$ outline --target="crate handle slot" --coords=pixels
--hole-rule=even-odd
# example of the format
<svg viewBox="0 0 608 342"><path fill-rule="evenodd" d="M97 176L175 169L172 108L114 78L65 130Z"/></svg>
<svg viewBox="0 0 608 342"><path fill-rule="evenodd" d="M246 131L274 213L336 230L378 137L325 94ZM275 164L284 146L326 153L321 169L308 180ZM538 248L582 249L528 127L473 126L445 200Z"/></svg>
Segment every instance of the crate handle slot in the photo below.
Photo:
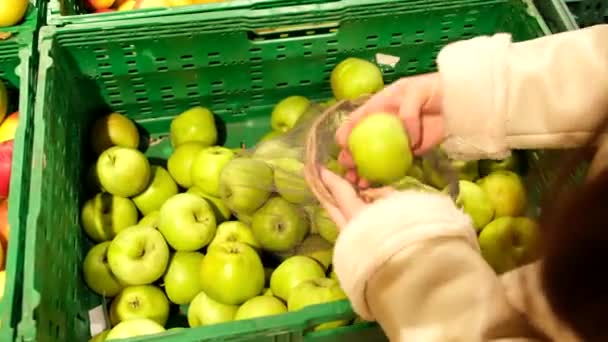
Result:
<svg viewBox="0 0 608 342"><path fill-rule="evenodd" d="M262 28L250 31L248 34L249 39L254 42L274 40L290 38L316 36L323 35L336 34L339 29L340 23L336 21L329 21L331 22L326 22L314 24L308 24L294 25L275 27Z"/></svg>

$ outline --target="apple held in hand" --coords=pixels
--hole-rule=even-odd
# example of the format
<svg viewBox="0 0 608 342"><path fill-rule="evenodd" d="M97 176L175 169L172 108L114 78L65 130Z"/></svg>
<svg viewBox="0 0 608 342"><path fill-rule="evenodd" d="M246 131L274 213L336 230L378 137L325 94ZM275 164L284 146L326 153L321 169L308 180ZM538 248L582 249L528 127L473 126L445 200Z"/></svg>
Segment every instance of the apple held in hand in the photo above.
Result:
<svg viewBox="0 0 608 342"><path fill-rule="evenodd" d="M165 290L170 301L176 304L182 305L190 303L196 295L202 291L200 280L200 272L204 255L198 252L178 252L174 253L170 260L166 273L164 276Z"/></svg>
<svg viewBox="0 0 608 342"><path fill-rule="evenodd" d="M189 193L182 193L174 196L167 200L160 209L160 214L159 229L171 247L178 251L195 251L200 249L209 244L212 240L216 232L216 222L214 213L207 201L200 197Z"/></svg>
<svg viewBox="0 0 608 342"><path fill-rule="evenodd" d="M170 127L170 137L171 143L174 148L179 146L184 143L189 142L199 142L204 146L213 146L217 141L217 131L214 117L209 109L198 106L190 109L182 113L172 120Z"/></svg>
<svg viewBox="0 0 608 342"><path fill-rule="evenodd" d="M348 139L348 146L351 153L359 175L372 183L386 185L398 180L406 175L412 163L413 159L409 144L409 139L402 122L398 116L387 113L376 113L364 117L353 129Z"/></svg>
<svg viewBox="0 0 608 342"><path fill-rule="evenodd" d="M85 202L81 214L81 221L84 231L90 238L96 242L108 241L112 239L122 230L137 224L138 216L137 208L130 199L112 195L108 193L102 192Z"/></svg>
<svg viewBox="0 0 608 342"><path fill-rule="evenodd" d="M282 262L275 270L271 276L270 287L274 295L284 300L288 300L289 297L293 288L304 281L324 277L325 273L322 266L315 260L306 256L293 256Z"/></svg>
<svg viewBox="0 0 608 342"><path fill-rule="evenodd" d="M111 242L107 241L96 245L89 250L84 260L83 267L83 272L85 283L96 293L105 297L114 297L122 290L123 286L112 272L108 263L107 254L110 243Z"/></svg>
<svg viewBox="0 0 608 342"><path fill-rule="evenodd" d="M146 189L141 193L132 198L133 201L139 210L144 216L154 211L159 210L163 203L168 199L178 193L177 185L172 178L167 170L160 166L152 165L151 170L152 175L150 183Z"/></svg>
<svg viewBox="0 0 608 342"><path fill-rule="evenodd" d="M531 219L523 217L500 217L489 223L481 232L479 236L479 243L482 255L491 267L499 274L503 273L533 261L538 255L539 228L535 221Z"/></svg>
<svg viewBox="0 0 608 342"><path fill-rule="evenodd" d="M332 71L330 81L332 90L334 95L337 100L350 99L355 99L361 96L373 94L382 89L384 85L382 74L379 68L374 64L368 61L359 58L349 57L338 64Z"/></svg>
<svg viewBox="0 0 608 342"><path fill-rule="evenodd" d="M220 183L220 176L223 169L234 157L234 152L227 148L219 146L215 146L211 147L208 147L200 151L195 158L192 165L192 180L194 185L210 196L219 197Z"/></svg>
<svg viewBox="0 0 608 342"><path fill-rule="evenodd" d="M235 315L238 309L238 305L231 305L223 304L214 300L201 291L191 302L188 309L188 322L190 327L196 327L217 324L234 320Z"/></svg>
<svg viewBox="0 0 608 342"><path fill-rule="evenodd" d="M527 196L525 187L521 179L516 173L509 171L495 171L476 182L487 194L494 207L496 218L506 216L515 217L521 215L525 211L527 203Z"/></svg>
<svg viewBox="0 0 608 342"><path fill-rule="evenodd" d="M10 190L11 170L12 166L13 144L13 140L11 140L0 143L0 199L8 198Z"/></svg>
<svg viewBox="0 0 608 342"><path fill-rule="evenodd" d="M300 255L307 256L315 260L325 268L325 270L329 269L332 262L333 256L333 245L320 236L318 235L309 235L301 244L296 247L295 254Z"/></svg>
<svg viewBox="0 0 608 342"><path fill-rule="evenodd" d="M462 208L472 219L475 230L479 232L481 229L493 219L495 211L492 202L486 192L476 184L472 182L464 180L459 180L459 193L455 203Z"/></svg>
<svg viewBox="0 0 608 342"><path fill-rule="evenodd" d="M238 309L235 316L235 320L243 320L282 314L287 312L287 307L283 302L275 297L266 295L262 295L250 299L241 305Z"/></svg>
<svg viewBox="0 0 608 342"><path fill-rule="evenodd" d="M309 232L310 226L304 211L280 197L275 197L270 199L258 210L253 214L251 227L255 238L263 249L275 252L284 252L292 249L300 243Z"/></svg>
<svg viewBox="0 0 608 342"><path fill-rule="evenodd" d="M108 249L107 255L110 268L120 282L126 285L143 285L152 283L160 278L164 273L168 264L169 254L169 249L165 240L160 232L152 227L140 226L134 226L123 230L112 240Z"/></svg>
<svg viewBox="0 0 608 342"><path fill-rule="evenodd" d="M226 242L237 242L244 243L256 249L260 248L259 243L255 239L251 230L249 226L239 221L229 221L221 223L217 228L217 231L214 238L210 244L209 247Z"/></svg>
<svg viewBox="0 0 608 342"><path fill-rule="evenodd" d="M194 186L187 190L187 192L201 197L206 200L211 207L215 215L216 219L216 223L221 223L230 219L232 215L231 211L227 206L222 200L221 198L211 196L206 194L200 189Z"/></svg>
<svg viewBox="0 0 608 342"><path fill-rule="evenodd" d="M98 155L107 149L113 146L119 146L133 149L137 149L140 142L140 138L138 130L134 122L127 117L118 113L112 113L99 119L94 123L91 134L91 140L94 151Z"/></svg>
<svg viewBox="0 0 608 342"><path fill-rule="evenodd" d="M99 156L96 167L97 174L101 185L106 191L114 195L124 197L129 197L137 195L144 191L148 185L151 177L151 167L145 155L138 150L124 147L114 146L106 150Z"/></svg>
<svg viewBox="0 0 608 342"><path fill-rule="evenodd" d="M215 245L207 250L207 254L203 260L200 272L201 284L204 292L210 297L222 303L232 305L237 305L241 304L247 300L260 294L264 287L264 268L260 258L255 250L250 246L246 244L237 242L223 242Z"/></svg>
<svg viewBox="0 0 608 342"><path fill-rule="evenodd" d="M292 129L302 114L304 114L310 105L310 101L306 97L300 96L290 96L280 101L274 108L271 115L271 125L274 131L281 132L286 132Z"/></svg>
<svg viewBox="0 0 608 342"><path fill-rule="evenodd" d="M300 283L292 289L287 302L289 311L297 311L308 306L332 302L348 298L340 287L337 281L329 278L320 277L315 279L307 280ZM347 319L341 321L336 321L321 324L315 327L316 331L335 328L349 324Z"/></svg>
<svg viewBox="0 0 608 342"><path fill-rule="evenodd" d="M175 181L183 188L189 188L193 186L192 175L192 166L195 159L199 152L205 148L205 145L199 142L186 142L174 149L167 162L167 167L169 172Z"/></svg>
<svg viewBox="0 0 608 342"><path fill-rule="evenodd" d="M105 341L124 339L133 337L157 334L162 333L166 331L164 327L153 320L144 318L139 318L121 322L109 331Z"/></svg>
<svg viewBox="0 0 608 342"><path fill-rule="evenodd" d="M314 210L313 214L313 218L312 222L321 237L332 244L336 242L339 232L338 228L334 221L330 218L327 212L323 207L317 206Z"/></svg>
<svg viewBox="0 0 608 342"><path fill-rule="evenodd" d="M246 158L235 158L223 168L220 178L220 197L233 212L246 215L252 213L263 205L269 198L273 188L273 171L264 161Z"/></svg>
<svg viewBox="0 0 608 342"><path fill-rule="evenodd" d="M281 196L288 201L295 204L301 204L312 203L316 200L307 183L304 174L304 164L296 159L288 158L281 158L283 159L278 159L273 162L274 170L274 182L276 190L279 194Z"/></svg>
<svg viewBox="0 0 608 342"><path fill-rule="evenodd" d="M138 286L130 286L123 289L112 301L110 308L110 321L113 326L121 322L139 318L145 318L153 320L162 326L166 324L169 313L169 302L163 291L157 287L152 285L142 285Z"/></svg>
<svg viewBox="0 0 608 342"><path fill-rule="evenodd" d="M156 210L149 213L145 216L141 218L137 225L142 226L148 226L157 229L159 228L160 215L160 211Z"/></svg>

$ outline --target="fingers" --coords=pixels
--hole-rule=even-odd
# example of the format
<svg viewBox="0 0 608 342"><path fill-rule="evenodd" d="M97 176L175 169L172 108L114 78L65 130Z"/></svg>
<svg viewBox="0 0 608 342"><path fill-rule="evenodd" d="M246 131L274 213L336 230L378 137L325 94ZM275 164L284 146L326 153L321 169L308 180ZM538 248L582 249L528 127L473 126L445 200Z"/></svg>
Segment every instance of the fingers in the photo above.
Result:
<svg viewBox="0 0 608 342"><path fill-rule="evenodd" d="M350 169L355 167L354 160L352 159L352 155L346 149L342 149L339 154L338 157L338 162L345 167Z"/></svg>
<svg viewBox="0 0 608 342"><path fill-rule="evenodd" d="M358 195L353 186L347 181L330 171L324 168L321 168L320 173L322 180L337 203L337 207L347 221L357 212L362 209L364 203Z"/></svg>
<svg viewBox="0 0 608 342"><path fill-rule="evenodd" d="M403 121L410 140L410 146L415 150L421 143L422 132L421 109L425 101L424 93L409 93L404 96L399 112L399 116Z"/></svg>

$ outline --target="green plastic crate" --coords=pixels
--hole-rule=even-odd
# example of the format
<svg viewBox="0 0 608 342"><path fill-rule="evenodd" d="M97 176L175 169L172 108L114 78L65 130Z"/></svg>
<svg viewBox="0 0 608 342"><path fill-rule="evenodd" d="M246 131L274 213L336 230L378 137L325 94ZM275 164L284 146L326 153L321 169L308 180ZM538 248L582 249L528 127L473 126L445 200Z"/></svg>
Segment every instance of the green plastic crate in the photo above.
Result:
<svg viewBox="0 0 608 342"><path fill-rule="evenodd" d="M578 23L580 27L586 27L598 24L608 23L608 0L565 0L565 1Z"/></svg>
<svg viewBox="0 0 608 342"><path fill-rule="evenodd" d="M547 24L553 33L575 30L579 28L575 18L568 6L563 0L533 0L536 6Z"/></svg>
<svg viewBox="0 0 608 342"><path fill-rule="evenodd" d="M3 298L0 302L0 341L12 341L16 334L16 329L21 317L21 308L26 221L32 158L33 128L31 122L33 118L34 90L36 83L36 72L37 50L32 49L33 43L37 37L36 29L41 21L41 6L45 5L40 1L36 7L33 1L29 7L24 19L19 25L8 27L0 28L0 32L12 34L7 40L0 40L0 79L8 87L9 97L13 99L8 113L19 111L19 124L14 138L11 177L8 220L10 227L8 250L6 256L6 280ZM18 98L18 103L14 102L14 98Z"/></svg>
<svg viewBox="0 0 608 342"><path fill-rule="evenodd" d="M390 82L400 77L435 70L435 58L442 47L449 42L495 32L511 32L518 42L550 33L533 5L514 0L487 0L444 6L425 6L408 1L366 0L343 0L334 2L277 8L252 9L248 8L151 18L135 18L128 21L48 27L41 29L39 77L34 119L34 164L40 166L32 169L25 255L23 314L18 333L21 341L85 341L89 336L88 310L102 304L102 299L88 290L82 279L80 266L90 245L79 224L80 207L85 200L82 179L93 158L87 145L91 124L96 118L113 110L127 114L159 141L145 153L152 157L167 157L172 150L166 138L171 118L194 105L208 105L218 116L221 140L228 146L251 145L269 130L269 114L273 105L286 96L300 94L317 100L330 97L329 74L335 65L349 55L374 60L377 53L399 56L400 60L394 67L382 65L385 81ZM310 332L309 328L321 322L355 317L347 301L309 307L304 310L279 316L178 331L146 338L150 341L376 341L386 339L376 324L364 323L321 332Z"/></svg>

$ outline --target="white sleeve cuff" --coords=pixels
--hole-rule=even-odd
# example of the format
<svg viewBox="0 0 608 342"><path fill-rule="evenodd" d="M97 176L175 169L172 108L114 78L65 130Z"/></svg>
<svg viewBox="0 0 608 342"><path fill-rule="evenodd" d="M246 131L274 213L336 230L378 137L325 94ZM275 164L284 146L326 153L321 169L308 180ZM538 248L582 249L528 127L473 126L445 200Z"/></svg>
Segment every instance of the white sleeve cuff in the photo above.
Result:
<svg viewBox="0 0 608 342"><path fill-rule="evenodd" d="M371 276L394 255L405 248L424 241L437 238L456 238L465 240L478 250L477 238L469 216L456 207L451 199L445 195L413 191L397 192L377 201L360 212L341 232L334 248L334 268L341 285L351 302L355 311L365 320L374 320L365 297L366 285Z"/></svg>

